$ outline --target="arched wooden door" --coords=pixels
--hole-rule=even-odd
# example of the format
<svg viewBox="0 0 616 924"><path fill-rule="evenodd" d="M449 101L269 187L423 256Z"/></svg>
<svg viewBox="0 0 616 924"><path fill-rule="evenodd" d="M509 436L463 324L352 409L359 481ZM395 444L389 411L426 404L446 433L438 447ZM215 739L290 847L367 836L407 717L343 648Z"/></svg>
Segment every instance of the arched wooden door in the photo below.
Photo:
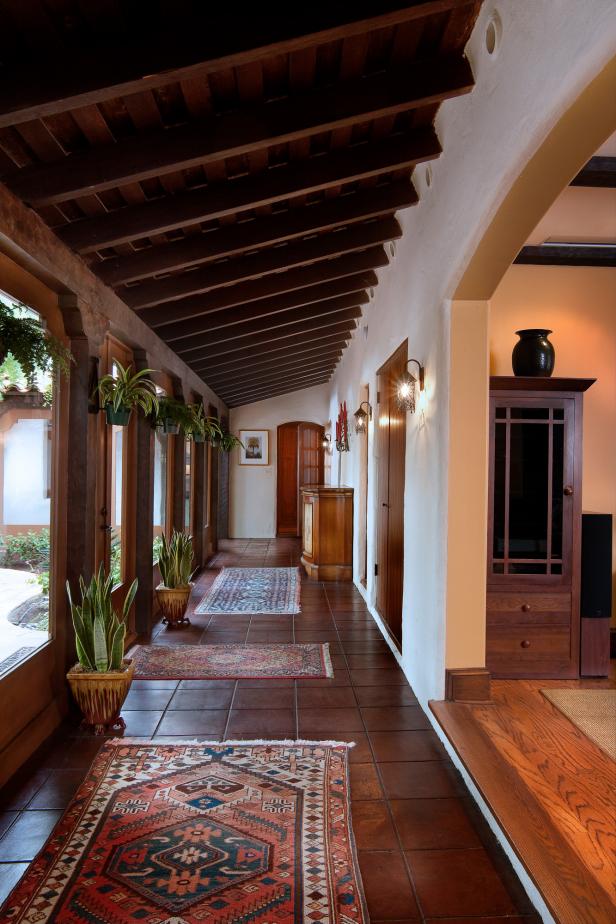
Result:
<svg viewBox="0 0 616 924"><path fill-rule="evenodd" d="M324 428L319 424L307 422L290 422L279 426L277 432L277 537L297 537L301 535L300 511L300 488L305 485L322 484L323 477L324 452L323 448Z"/></svg>

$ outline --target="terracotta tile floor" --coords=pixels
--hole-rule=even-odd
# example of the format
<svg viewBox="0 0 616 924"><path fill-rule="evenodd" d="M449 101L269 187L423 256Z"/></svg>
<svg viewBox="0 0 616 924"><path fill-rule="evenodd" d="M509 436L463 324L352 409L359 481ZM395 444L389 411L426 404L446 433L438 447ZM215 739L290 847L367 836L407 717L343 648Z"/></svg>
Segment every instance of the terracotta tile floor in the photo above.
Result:
<svg viewBox="0 0 616 924"><path fill-rule="evenodd" d="M182 736L211 739L304 737L356 741L350 753L354 828L372 924L438 921L442 924L471 919L484 924L533 924L538 920L498 845L470 798L354 586L302 581L302 614L297 616L191 616L192 627L172 633L157 624L151 640L156 644L201 644L228 642L329 641L335 673L334 680L134 682L124 710L128 735L147 738ZM4 897L23 873L75 791L101 743L68 722L0 795L0 898ZM298 564L299 546L295 540L236 540L221 542L222 550L199 580L194 597L197 602L222 566L290 566Z"/></svg>

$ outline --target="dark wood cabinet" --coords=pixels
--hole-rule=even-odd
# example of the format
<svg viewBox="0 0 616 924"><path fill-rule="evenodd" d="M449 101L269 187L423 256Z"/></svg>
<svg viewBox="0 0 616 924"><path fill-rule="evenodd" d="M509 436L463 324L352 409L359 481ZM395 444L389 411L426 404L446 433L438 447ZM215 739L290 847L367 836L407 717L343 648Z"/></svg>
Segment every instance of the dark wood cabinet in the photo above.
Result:
<svg viewBox="0 0 616 924"><path fill-rule="evenodd" d="M579 673L580 617L579 610L583 392L594 383L592 379L553 379L492 377L490 381L490 447L489 520L487 577L487 666L495 677L577 677Z"/></svg>

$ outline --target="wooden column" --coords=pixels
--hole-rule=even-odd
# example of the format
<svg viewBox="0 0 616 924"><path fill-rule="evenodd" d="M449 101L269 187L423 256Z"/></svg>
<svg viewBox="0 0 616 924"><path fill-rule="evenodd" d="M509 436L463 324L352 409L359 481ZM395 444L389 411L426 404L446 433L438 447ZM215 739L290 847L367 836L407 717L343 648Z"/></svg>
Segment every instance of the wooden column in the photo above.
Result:
<svg viewBox="0 0 616 924"><path fill-rule="evenodd" d="M97 440L96 415L88 413L88 409L92 364L98 353L99 344L91 342L84 329L82 307L74 295L60 296L59 301L66 333L69 338L68 346L75 361L71 366L68 391L68 424L66 432L67 450L66 564L66 576L75 595L80 575L89 580L95 568L95 531L98 520L96 507ZM74 637L72 632L66 632L65 660L68 667L75 659Z"/></svg>
<svg viewBox="0 0 616 924"><path fill-rule="evenodd" d="M184 531L184 486L185 466L184 439L182 430L178 435L171 437L170 451L174 453L173 476L173 491L172 528L179 531ZM181 381L173 377L173 397L179 400L184 400L184 396Z"/></svg>
<svg viewBox="0 0 616 924"><path fill-rule="evenodd" d="M218 511L219 507L218 503L219 491L219 473L222 456L227 456L227 466L228 464L228 454L219 449L214 449L211 453L211 487L210 502L209 525L208 548L205 549L205 561L217 553L218 549ZM218 413L217 409L214 405L210 404L208 410L209 417L218 417Z"/></svg>
<svg viewBox="0 0 616 924"><path fill-rule="evenodd" d="M153 596L153 569L152 556L153 534L153 497L154 493L153 480L153 431L150 423L140 412L137 416L136 441L136 468L135 489L136 493L135 556L135 575L138 580L138 588L135 600L135 629L139 634L147 632L152 622ZM143 350L133 350L136 371L148 368L147 353Z"/></svg>
<svg viewBox="0 0 616 924"><path fill-rule="evenodd" d="M204 518L205 498L204 493L207 489L204 477L204 453L207 449L207 443L193 443L192 449L193 481L193 517L192 530L195 567L201 568L204 562Z"/></svg>
<svg viewBox="0 0 616 924"><path fill-rule="evenodd" d="M218 453L218 487L216 529L216 535L217 539L227 539L229 536L229 526L228 522L229 512L229 453ZM221 424L225 430L228 429L228 418L224 415L221 419Z"/></svg>

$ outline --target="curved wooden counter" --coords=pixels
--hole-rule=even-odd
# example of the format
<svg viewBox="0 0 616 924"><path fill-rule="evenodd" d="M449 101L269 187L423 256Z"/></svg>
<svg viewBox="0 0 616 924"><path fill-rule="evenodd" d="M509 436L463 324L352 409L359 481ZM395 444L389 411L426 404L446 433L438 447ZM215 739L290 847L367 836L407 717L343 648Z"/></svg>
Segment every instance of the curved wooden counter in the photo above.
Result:
<svg viewBox="0 0 616 924"><path fill-rule="evenodd" d="M326 581L351 581L353 576L353 488L345 486L335 487L328 485L315 485L301 487L302 503L302 550L301 561L309 577Z"/></svg>

